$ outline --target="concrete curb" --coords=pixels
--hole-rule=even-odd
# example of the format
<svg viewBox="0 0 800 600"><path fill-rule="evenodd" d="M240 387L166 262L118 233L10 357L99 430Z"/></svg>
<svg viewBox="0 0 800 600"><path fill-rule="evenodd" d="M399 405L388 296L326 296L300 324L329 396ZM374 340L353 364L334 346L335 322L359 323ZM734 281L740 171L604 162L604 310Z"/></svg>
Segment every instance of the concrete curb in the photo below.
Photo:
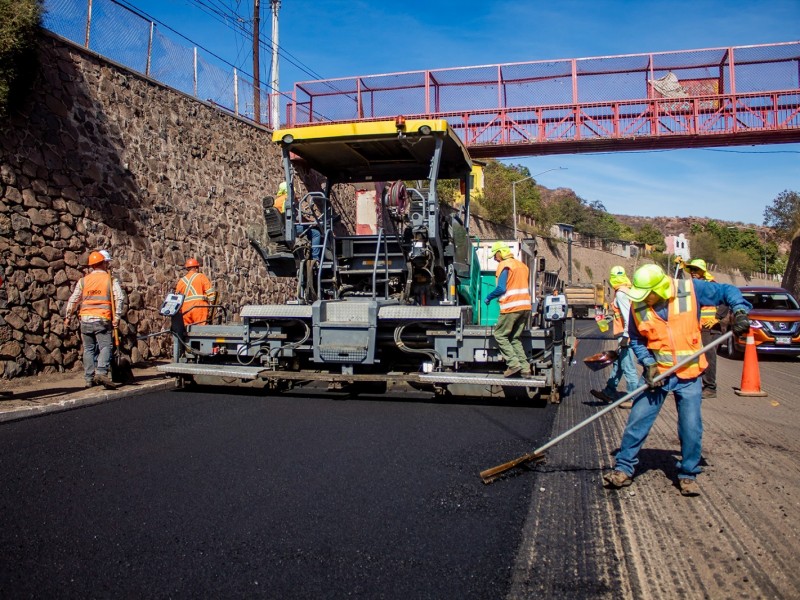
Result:
<svg viewBox="0 0 800 600"><path fill-rule="evenodd" d="M172 378L165 380L124 386L120 389L104 391L92 394L85 397L69 398L54 403L37 406L12 409L0 413L0 423L24 419L88 406L108 401L141 395L152 392L176 389L178 385L177 379Z"/></svg>

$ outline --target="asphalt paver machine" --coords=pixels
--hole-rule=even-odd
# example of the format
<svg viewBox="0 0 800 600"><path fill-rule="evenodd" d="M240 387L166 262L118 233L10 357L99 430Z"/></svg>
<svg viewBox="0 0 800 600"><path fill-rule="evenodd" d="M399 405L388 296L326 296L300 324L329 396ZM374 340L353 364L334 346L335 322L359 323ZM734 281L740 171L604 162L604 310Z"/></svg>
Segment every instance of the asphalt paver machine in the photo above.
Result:
<svg viewBox="0 0 800 600"><path fill-rule="evenodd" d="M535 307L522 339L534 374L532 379L503 378L504 362L485 318L480 267L474 238L469 235L471 162L467 149L444 120L397 120L309 126L275 131L272 138L282 149L288 196L282 211L268 197L263 204L268 241L251 240L271 275L296 277L297 295L285 303L243 306L237 321L215 325L193 325L176 335L174 362L159 368L187 383L252 386L280 390L321 382L357 393L383 393L389 384L407 386L437 395L531 399L559 402L572 346L565 328L566 302L564 296L537 294L537 276L544 273L544 259L538 259L534 240L522 241L522 253L529 266ZM342 184L375 186L376 230L363 234L344 231L330 194ZM323 191L296 195L294 181L298 162L324 177ZM459 210L443 206L437 193L442 180L459 180L466 199ZM314 261L314 244L320 259Z"/></svg>

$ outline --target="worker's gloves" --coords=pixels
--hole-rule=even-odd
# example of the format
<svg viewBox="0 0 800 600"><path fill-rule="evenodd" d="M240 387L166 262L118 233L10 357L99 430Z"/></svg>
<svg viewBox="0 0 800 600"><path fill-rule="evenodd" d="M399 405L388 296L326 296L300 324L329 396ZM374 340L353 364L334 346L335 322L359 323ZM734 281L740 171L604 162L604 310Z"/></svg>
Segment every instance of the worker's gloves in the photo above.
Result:
<svg viewBox="0 0 800 600"><path fill-rule="evenodd" d="M664 385L664 380L657 381L656 383L655 379L659 374L658 368L656 364L651 364L651 365L644 367L644 377L647 384L652 388L656 388L660 387Z"/></svg>
<svg viewBox="0 0 800 600"><path fill-rule="evenodd" d="M734 313L733 320L732 331L737 337L742 336L748 333L750 328L750 322L747 313L743 310L738 310Z"/></svg>
<svg viewBox="0 0 800 600"><path fill-rule="evenodd" d="M630 338L626 336L624 336L620 339L619 343L619 347L621 348L625 348L629 346Z"/></svg>

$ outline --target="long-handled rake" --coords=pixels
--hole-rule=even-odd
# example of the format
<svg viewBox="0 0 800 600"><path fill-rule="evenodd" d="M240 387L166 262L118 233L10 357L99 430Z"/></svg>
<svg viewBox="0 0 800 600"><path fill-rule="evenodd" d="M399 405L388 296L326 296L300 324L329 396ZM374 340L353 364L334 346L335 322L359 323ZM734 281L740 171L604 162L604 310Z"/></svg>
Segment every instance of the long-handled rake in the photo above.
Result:
<svg viewBox="0 0 800 600"><path fill-rule="evenodd" d="M624 402L637 396L648 388L649 384L643 384L633 391L625 395L583 421L531 452L507 462L480 472L480 476L485 484L491 483L503 474L513 468L529 462L538 462L544 459L544 452L548 449L576 432L615 408ZM732 331L728 331L693 354L683 359L668 370L655 378L654 383L663 380L685 365L691 362L701 355L726 341L733 336Z"/></svg>

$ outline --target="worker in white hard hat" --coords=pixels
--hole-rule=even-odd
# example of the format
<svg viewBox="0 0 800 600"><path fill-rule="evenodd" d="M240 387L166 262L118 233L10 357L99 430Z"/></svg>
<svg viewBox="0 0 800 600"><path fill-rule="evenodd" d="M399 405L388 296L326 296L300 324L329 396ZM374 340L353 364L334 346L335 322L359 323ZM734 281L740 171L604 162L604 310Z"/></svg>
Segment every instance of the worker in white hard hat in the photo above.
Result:
<svg viewBox="0 0 800 600"><path fill-rule="evenodd" d="M631 302L627 293L632 285L623 266L615 266L610 270L609 281L615 292L611 306L613 317L613 326L612 333L617 341L618 349L618 357L612 367L611 373L603 390L591 390L591 394L602 401L608 403L615 401L618 396L617 388L622 378L625 377L627 393L633 392L638 386L639 376L637 370L634 356L629 346L630 336L628 330L630 315ZM631 408L633 402L629 400L621 404L619 408Z"/></svg>
<svg viewBox="0 0 800 600"><path fill-rule="evenodd" d="M529 286L529 269L525 264L515 258L509 246L503 242L495 242L490 251L498 265L496 272L496 288L486 296L485 302L488 306L493 299L498 298L500 305L500 314L494 329L494 337L506 363L507 368L503 374L505 378L519 375L525 378L532 378L531 366L520 339L531 313L532 301Z"/></svg>

